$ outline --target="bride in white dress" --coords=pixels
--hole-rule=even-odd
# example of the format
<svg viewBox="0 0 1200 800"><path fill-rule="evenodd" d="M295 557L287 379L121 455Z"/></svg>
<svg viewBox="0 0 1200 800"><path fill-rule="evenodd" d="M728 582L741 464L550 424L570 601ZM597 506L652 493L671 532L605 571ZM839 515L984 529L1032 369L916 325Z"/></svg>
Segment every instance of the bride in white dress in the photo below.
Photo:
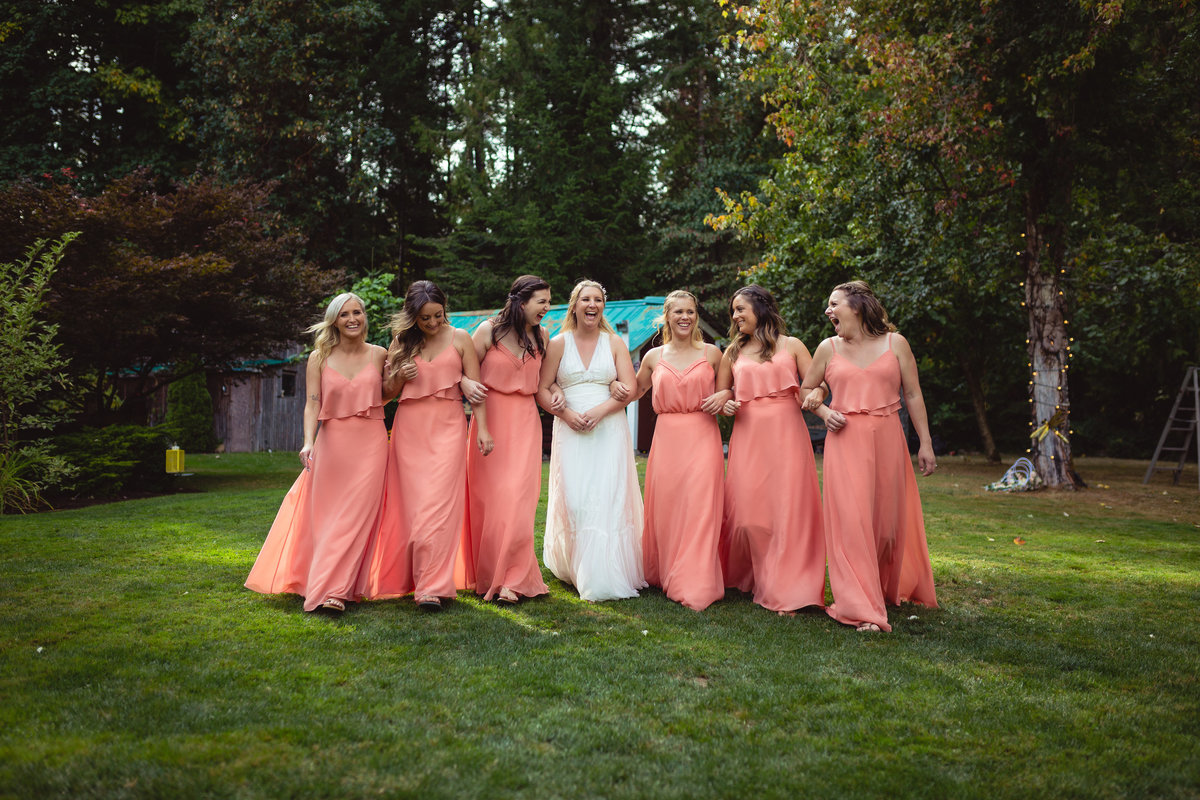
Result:
<svg viewBox="0 0 1200 800"><path fill-rule="evenodd" d="M610 397L610 385L614 378L631 387L636 380L627 346L612 330L604 318L605 292L599 283L582 280L572 291L562 332L551 340L541 370L539 401L555 416L549 473L549 493L543 552L544 563L558 579L574 586L583 600L598 601L633 597L647 585L643 577L642 548L643 509L629 429L623 410L625 404ZM555 383L562 392L561 400L552 393Z"/></svg>

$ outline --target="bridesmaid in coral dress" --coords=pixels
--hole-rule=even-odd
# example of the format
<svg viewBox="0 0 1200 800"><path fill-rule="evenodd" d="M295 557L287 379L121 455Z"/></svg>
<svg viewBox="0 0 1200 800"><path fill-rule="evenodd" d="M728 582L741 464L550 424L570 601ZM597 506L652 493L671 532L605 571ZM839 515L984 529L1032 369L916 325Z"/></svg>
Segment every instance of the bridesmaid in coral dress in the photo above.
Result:
<svg viewBox="0 0 1200 800"><path fill-rule="evenodd" d="M392 320L393 341L388 354L385 387L388 394L400 393L393 423L383 526L369 565L369 595L373 598L401 596L413 591L418 607L432 611L442 609L442 600L456 595L455 570L465 506L465 466L467 426L462 404L463 395L471 402L477 422L478 446L491 447L485 409L486 389L479 381L479 363L473 343L466 332L449 326L444 293L430 281L415 281L408 290L402 310Z"/></svg>
<svg viewBox="0 0 1200 800"><path fill-rule="evenodd" d="M716 393L715 379L722 352L714 345L704 343L700 332L697 299L689 291L674 291L665 298L661 331L664 344L649 351L642 361L637 374L637 395L652 387L652 399L657 418L645 475L643 562L646 582L662 588L667 597L700 612L725 594L718 551L722 517L724 458L721 439L715 416L724 406L724 397Z"/></svg>
<svg viewBox="0 0 1200 800"><path fill-rule="evenodd" d="M730 442L720 554L725 585L751 593L755 602L782 615L807 606L824 606L825 546L818 482L809 434L798 399L798 390L811 362L809 352L799 339L784 335L784 325L773 296L755 284L736 291L731 301L731 343L722 358L716 387L726 393L732 384L732 409L737 416ZM830 412L823 406L815 413L823 418Z"/></svg>
<svg viewBox="0 0 1200 800"><path fill-rule="evenodd" d="M304 596L304 611L343 612L347 601L358 599L365 591L364 559L379 520L388 447L384 420L381 376L387 351L367 342L367 322L363 300L346 292L332 299L322 321L308 330L317 335L306 368L307 399L304 412L304 444L299 455L304 469L286 496L245 585L261 593L294 593Z"/></svg>
<svg viewBox="0 0 1200 800"><path fill-rule="evenodd" d="M476 447L481 438L478 416L472 418L466 457L466 517L460 554L464 570L462 588L474 590L486 599L508 604L548 592L535 552L534 522L541 489L542 463L542 430L535 399L548 337L540 322L550 308L550 285L536 276L525 275L514 281L500 314L481 323L472 337L476 354L481 362L481 380L487 388L486 414L492 437Z"/></svg>
<svg viewBox="0 0 1200 800"><path fill-rule="evenodd" d="M866 282L854 281L834 288L825 312L837 335L820 343L803 385L814 387L824 379L832 390L831 406L836 413L825 420L829 429L824 452L824 502L830 585L834 602L826 611L835 619L863 631L890 631L885 604L896 605L907 600L933 608L937 605L919 494L904 432L898 416L902 395L920 442L917 458L923 476L932 474L937 467L915 360L906 339L889 322L883 307ZM805 408L815 407L820 401L814 396L805 400Z"/></svg>

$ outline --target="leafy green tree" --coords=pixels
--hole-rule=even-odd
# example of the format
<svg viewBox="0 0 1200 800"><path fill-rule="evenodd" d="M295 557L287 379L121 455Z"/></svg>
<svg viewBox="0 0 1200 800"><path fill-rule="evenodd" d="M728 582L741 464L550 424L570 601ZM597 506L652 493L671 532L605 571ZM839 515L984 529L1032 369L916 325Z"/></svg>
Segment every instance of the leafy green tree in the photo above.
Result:
<svg viewBox="0 0 1200 800"><path fill-rule="evenodd" d="M802 5L770 1L736 10L748 27L741 41L769 57L756 76L769 79L765 96L777 110L772 121L791 149L776 177L756 194L730 200L728 214L719 220L767 243L764 271L781 279L830 273L878 278L903 321L909 307L922 308L932 344L943 338L966 374L984 352L994 361L1009 325L997 310L1006 287L1023 283L1032 437L1028 448L1048 485L1073 487L1079 479L1071 468L1069 291L1071 274L1116 224L1142 241L1159 241L1160 253L1194 252L1194 230L1153 219L1145 210L1170 196L1183 202L1180 220L1194 217L1197 156L1185 132L1196 128L1197 105L1184 99L1195 79L1196 11L1188 6L1074 2L997 4L989 2L903 3L875 0L843 4L812 2ZM1139 133L1149 121L1168 132L1158 139ZM1127 165L1147 163L1153 184ZM938 336L937 317L942 317L950 336Z"/></svg>
<svg viewBox="0 0 1200 800"><path fill-rule="evenodd" d="M646 140L654 155L655 185L660 188L649 209L653 234L658 244L653 256L660 270L651 288L662 293L684 287L697 294L707 320L722 332L728 325L728 298L743 281L742 274L758 260L752 245L738 239L731 230L713 230L704 220L723 209L716 187L735 193L751 190L769 173L773 161L784 149L768 131L763 103L737 78L760 57L748 50L722 45L722 37L735 33L738 20L724 15L712 0L664 0L655 14L661 28L646 45L655 80L648 90L659 121L650 127Z"/></svg>
<svg viewBox="0 0 1200 800"><path fill-rule="evenodd" d="M344 267L357 274L377 271L383 263L396 263L412 277L422 277L429 266L429 255L414 243L444 235L442 161L449 118L447 49L453 48L458 35L447 13L453 3L291 0L221 0L206 4L203 16L192 26L184 54L195 66L194 83L185 102L206 169L229 178L276 182L273 204L308 234L308 254L320 263Z"/></svg>
<svg viewBox="0 0 1200 800"><path fill-rule="evenodd" d="M189 3L167 0L144 2L5 0L0 3L0 135L0 182L70 169L85 192L96 191L110 180L144 166L171 178L192 172L195 152L188 146L180 93L188 68L177 57L193 18Z"/></svg>
<svg viewBox="0 0 1200 800"><path fill-rule="evenodd" d="M511 0L496 9L496 56L467 59L471 81L459 102L472 113L473 126L465 130L451 204L455 214L455 231L440 247L444 262L438 275L470 305L494 306L512 277L525 271L545 277L561 297L578 278L589 277L603 282L614 295L639 292L647 284L650 237L647 232L650 171L648 153L640 146L638 125L644 97L644 50L638 43L647 33L647 10L636 3L590 0L568 6L546 0ZM475 262L492 274L470 282ZM496 119L486 123L486 108Z"/></svg>
<svg viewBox="0 0 1200 800"><path fill-rule="evenodd" d="M69 230L80 231L79 245L66 253L49 287L48 321L59 326L59 336L79 392L69 396L85 410L88 424L108 420L124 401L126 416L141 417L141 408L133 401L158 389L157 368L195 357L212 367L271 352L294 342L309 320L314 303L340 281L339 274L322 271L302 257L304 240L268 208L269 188L260 185L201 179L159 191L150 175L139 172L116 181L96 196L83 196L67 183L20 181L0 190L0 227L25 240L58 236ZM0 242L0 258L12 258L4 243ZM137 382L141 391L129 389L130 382ZM118 377L125 386L117 393Z"/></svg>
<svg viewBox="0 0 1200 800"><path fill-rule="evenodd" d="M66 370L68 363L57 340L58 325L47 321L43 313L51 279L68 245L79 235L71 231L52 243L40 239L27 249L23 258L12 263L0 263L0 388L0 515L10 510L29 511L40 505L42 492L69 479L71 470L64 459L54 456L37 437L70 417L60 405L54 402L53 393L69 386Z"/></svg>

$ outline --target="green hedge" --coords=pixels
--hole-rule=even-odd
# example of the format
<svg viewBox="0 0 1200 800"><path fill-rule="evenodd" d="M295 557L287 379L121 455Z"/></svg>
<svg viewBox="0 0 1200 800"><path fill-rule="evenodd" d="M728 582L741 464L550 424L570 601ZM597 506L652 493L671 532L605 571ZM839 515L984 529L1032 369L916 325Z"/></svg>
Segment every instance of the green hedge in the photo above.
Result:
<svg viewBox="0 0 1200 800"><path fill-rule="evenodd" d="M162 492L169 487L171 478L165 471L165 450L178 436L178 431L167 425L148 427L133 425L113 425L102 428L86 428L78 432L57 436L54 441L54 449L79 470L71 494L78 497L108 498L127 491Z"/></svg>

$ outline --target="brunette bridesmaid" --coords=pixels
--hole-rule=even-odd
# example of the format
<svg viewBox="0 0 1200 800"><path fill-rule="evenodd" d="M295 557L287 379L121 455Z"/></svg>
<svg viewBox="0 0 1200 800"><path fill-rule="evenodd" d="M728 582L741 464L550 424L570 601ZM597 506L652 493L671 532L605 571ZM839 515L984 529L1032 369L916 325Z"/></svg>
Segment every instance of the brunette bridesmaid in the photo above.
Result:
<svg viewBox="0 0 1200 800"><path fill-rule="evenodd" d="M287 494L245 585L259 593L294 593L304 596L304 611L344 612L346 602L358 599L365 591L364 559L379 520L388 450L381 381L386 350L367 341L368 328L364 302L352 293L342 293L331 301L321 322L308 329L316 336L306 369L307 400L304 411L304 444L299 454L303 470Z"/></svg>
<svg viewBox="0 0 1200 800"><path fill-rule="evenodd" d="M725 585L752 594L755 603L784 615L807 606L824 606L825 544L819 490L811 442L798 397L799 385L810 365L810 353L799 339L785 335L784 324L773 296L759 285L748 285L732 295L730 343L721 360L717 383L719 390L732 390L736 419L729 445L720 553ZM823 406L816 413L823 419L830 411Z"/></svg>
<svg viewBox="0 0 1200 800"><path fill-rule="evenodd" d="M416 281L409 287L401 312L392 319L393 340L388 352L385 389L389 395L399 392L399 402L393 423L385 505L386 519L370 563L370 597L398 597L413 591L417 605L426 610L441 610L443 601L456 595L455 570L465 507L467 426L462 403L464 395L472 404L478 442L490 441L485 407L486 389L479 381L479 361L469 334L448 324L446 295L431 281Z"/></svg>
<svg viewBox="0 0 1200 800"><path fill-rule="evenodd" d="M716 393L715 380L722 353L716 346L704 343L700 330L697 299L688 291L674 291L666 297L663 308L662 345L647 352L637 372L637 395L652 387L652 402L657 418L645 475L643 553L644 576L650 585L660 586L669 598L699 612L725 595L718 550L722 520L724 457L720 432L714 415L724 406L724 397Z"/></svg>
<svg viewBox="0 0 1200 800"><path fill-rule="evenodd" d="M476 354L481 362L481 382L487 387L486 430L477 416L472 416L466 460L467 504L461 552L464 569L464 586L489 599L508 604L549 592L542 578L535 550L534 520L541 489L542 463L542 431L535 398L548 337L540 322L550 308L550 286L543 279L527 274L514 281L500 314L481 323L472 337Z"/></svg>
<svg viewBox="0 0 1200 800"><path fill-rule="evenodd" d="M803 386L815 387L824 379L832 392L823 466L825 531L829 558L829 580L834 603L826 610L832 618L863 631L891 631L885 606L910 601L934 608L937 604L919 494L904 432L898 416L902 396L920 443L916 459L923 475L933 474L936 464L916 363L908 342L891 324L881 303L866 283L857 280L835 287L825 312L836 334L819 345ZM817 406L816 397L805 400L805 408Z"/></svg>

